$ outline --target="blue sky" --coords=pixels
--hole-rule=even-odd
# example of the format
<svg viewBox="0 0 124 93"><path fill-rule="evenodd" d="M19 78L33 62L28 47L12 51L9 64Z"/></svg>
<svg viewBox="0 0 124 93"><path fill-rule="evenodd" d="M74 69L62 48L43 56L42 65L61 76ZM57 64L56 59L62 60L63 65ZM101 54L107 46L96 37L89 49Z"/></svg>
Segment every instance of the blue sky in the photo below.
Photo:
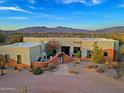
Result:
<svg viewBox="0 0 124 93"><path fill-rule="evenodd" d="M124 0L0 0L0 29L15 29L27 27L36 26L46 26L51 27L62 26L75 28L88 29L97 29L109 27L118 26L124 26Z"/></svg>

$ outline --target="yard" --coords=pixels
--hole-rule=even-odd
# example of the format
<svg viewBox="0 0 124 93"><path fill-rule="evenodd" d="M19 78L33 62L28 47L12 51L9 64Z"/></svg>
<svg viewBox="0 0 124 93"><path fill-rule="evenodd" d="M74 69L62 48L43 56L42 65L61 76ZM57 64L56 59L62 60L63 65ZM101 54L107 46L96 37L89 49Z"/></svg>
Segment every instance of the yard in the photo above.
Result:
<svg viewBox="0 0 124 93"><path fill-rule="evenodd" d="M58 69L54 72L51 72L45 71L44 74L40 75L34 75L30 72L26 70L20 72L16 72L11 70L12 73L9 73L3 76L0 76L0 93L22 93L21 91L23 90L26 85L29 93L124 93L124 82L120 81L110 77L111 76L99 73L98 73L92 69L87 69L86 66L90 63L88 62L81 62L80 64L76 64L77 69L79 73L77 74L69 74L67 70L72 67L72 63L59 65Z"/></svg>

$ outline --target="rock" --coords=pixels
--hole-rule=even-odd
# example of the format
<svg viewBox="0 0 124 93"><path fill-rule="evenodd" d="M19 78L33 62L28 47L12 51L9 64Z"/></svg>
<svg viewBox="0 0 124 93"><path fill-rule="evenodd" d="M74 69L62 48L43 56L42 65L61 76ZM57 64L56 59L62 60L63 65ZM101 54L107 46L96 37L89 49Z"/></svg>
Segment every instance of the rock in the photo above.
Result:
<svg viewBox="0 0 124 93"><path fill-rule="evenodd" d="M105 70L101 68L97 68L96 71L100 73L104 73L105 71Z"/></svg>
<svg viewBox="0 0 124 93"><path fill-rule="evenodd" d="M97 65L89 65L88 67L89 69L96 68L97 68Z"/></svg>

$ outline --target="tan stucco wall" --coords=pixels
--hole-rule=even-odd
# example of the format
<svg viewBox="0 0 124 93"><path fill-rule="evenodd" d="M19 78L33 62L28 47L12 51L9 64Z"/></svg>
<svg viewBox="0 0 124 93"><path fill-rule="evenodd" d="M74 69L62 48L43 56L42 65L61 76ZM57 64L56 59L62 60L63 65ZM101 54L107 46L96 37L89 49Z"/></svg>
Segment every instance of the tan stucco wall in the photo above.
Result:
<svg viewBox="0 0 124 93"><path fill-rule="evenodd" d="M38 37L40 38L30 37L24 37L23 40L25 42L41 42L42 41L47 42L51 40L59 41L60 45L63 46L64 46L79 47L92 49L94 47L92 47L95 42L97 42L99 47L104 48L106 49L107 47L107 49L110 48L112 49L116 47L117 50L119 46L118 45L118 41L109 39L101 39L103 38L96 40L91 40L93 39L89 40L85 40L82 38L67 38L53 37L43 38L45 37L42 38ZM115 43L117 44L114 44Z"/></svg>
<svg viewBox="0 0 124 93"><path fill-rule="evenodd" d="M93 45L96 41L98 43L96 44L100 47L98 48L102 48L103 51L108 51L108 56L112 58L114 61L114 57L118 56L117 55L117 51L119 51L119 42L115 40L109 40L105 39L107 40L83 40L82 43L82 57L87 57L87 52L88 50L92 50L93 49Z"/></svg>
<svg viewBox="0 0 124 93"><path fill-rule="evenodd" d="M41 55L40 54L40 46L33 46L35 47L31 47L30 50L30 62L34 62L38 60L38 59Z"/></svg>
<svg viewBox="0 0 124 93"><path fill-rule="evenodd" d="M100 47L98 48L107 49L114 49L114 42L113 41L82 41L82 49L93 49L93 44L96 42L98 43L96 44Z"/></svg>
<svg viewBox="0 0 124 93"><path fill-rule="evenodd" d="M70 46L70 53L73 53L74 47L82 47L82 42L81 44L82 39L80 38L60 38L56 37L42 38L28 37L24 37L23 40L25 42L39 42L44 41L42 42L46 43L52 40L58 41L60 44L60 46Z"/></svg>
<svg viewBox="0 0 124 93"><path fill-rule="evenodd" d="M42 41L47 42L52 40L59 41L60 45L70 46L68 45L76 46L80 46L80 44L78 43L73 43L76 42L81 42L81 38L61 38L53 37L49 38L51 37L47 38L42 38L28 37L24 37L23 40L25 42L41 42Z"/></svg>
<svg viewBox="0 0 124 93"><path fill-rule="evenodd" d="M21 55L22 60L22 64L28 64L29 66L30 62L30 57L29 52L29 48L16 47L4 46L0 46L0 54L4 55L8 54L10 58L11 58L17 61L17 55Z"/></svg>
<svg viewBox="0 0 124 93"><path fill-rule="evenodd" d="M92 38L94 39L90 38L66 38L56 37L52 37L44 38L44 37L42 38L38 37L40 38L30 37L24 37L23 40L25 42L40 42L42 41L46 43L51 40L59 41L60 45L63 46L70 46L70 53L72 54L74 50L74 47L81 47L81 50L91 50L93 49L93 45L96 41L98 45L98 46L103 49L114 49L118 51L119 47L118 45L120 45L117 43L120 43L116 40L101 38ZM81 55L87 56L86 55L86 51L82 51L82 53L85 53Z"/></svg>

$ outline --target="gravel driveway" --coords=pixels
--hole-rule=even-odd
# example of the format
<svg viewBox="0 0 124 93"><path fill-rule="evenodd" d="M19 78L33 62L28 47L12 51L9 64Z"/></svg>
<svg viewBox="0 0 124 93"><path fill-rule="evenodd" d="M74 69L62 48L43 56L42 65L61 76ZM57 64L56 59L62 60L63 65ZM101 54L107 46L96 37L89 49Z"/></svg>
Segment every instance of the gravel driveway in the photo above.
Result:
<svg viewBox="0 0 124 93"><path fill-rule="evenodd" d="M124 83L116 80L112 78L107 77L101 74L95 72L91 70L86 69L84 66L85 65L80 65L80 73L76 75L64 75L54 74L51 72L46 72L42 75L37 75L39 76L34 75L33 76L31 72L25 70L18 73L3 75L5 76L0 76L0 93L23 93L21 92L25 85L27 85L28 91L28 93L124 93ZM67 69L67 67L64 68ZM60 72L61 74L61 69Z"/></svg>

